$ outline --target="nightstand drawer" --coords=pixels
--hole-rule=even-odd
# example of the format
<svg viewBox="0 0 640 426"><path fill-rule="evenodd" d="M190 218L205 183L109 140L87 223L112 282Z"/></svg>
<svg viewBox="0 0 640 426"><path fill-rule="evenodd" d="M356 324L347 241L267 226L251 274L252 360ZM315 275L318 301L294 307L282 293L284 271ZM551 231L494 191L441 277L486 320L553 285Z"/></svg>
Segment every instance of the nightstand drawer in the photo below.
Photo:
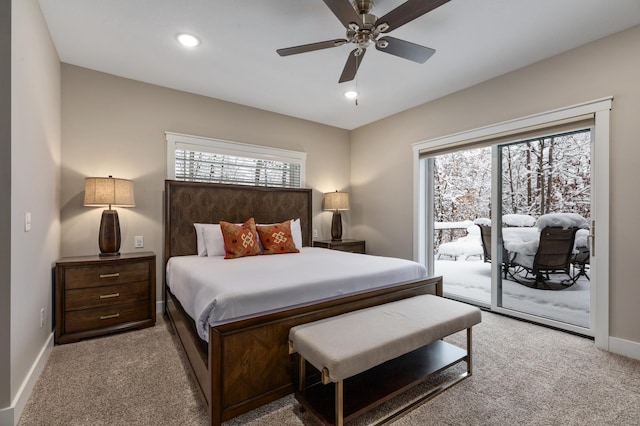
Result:
<svg viewBox="0 0 640 426"><path fill-rule="evenodd" d="M65 288L69 289L91 287L120 284L149 280L149 264L138 262L137 263L109 264L109 265L85 267L67 268L65 272Z"/></svg>
<svg viewBox="0 0 640 426"><path fill-rule="evenodd" d="M67 312L65 316L65 331L69 333L102 328L133 321L140 321L150 317L148 301L143 300L137 302L129 303L107 307L80 310Z"/></svg>
<svg viewBox="0 0 640 426"><path fill-rule="evenodd" d="M101 307L114 305L141 300L147 300L149 292L149 281L138 282L119 285L96 287L70 290L66 291L65 308L66 311Z"/></svg>

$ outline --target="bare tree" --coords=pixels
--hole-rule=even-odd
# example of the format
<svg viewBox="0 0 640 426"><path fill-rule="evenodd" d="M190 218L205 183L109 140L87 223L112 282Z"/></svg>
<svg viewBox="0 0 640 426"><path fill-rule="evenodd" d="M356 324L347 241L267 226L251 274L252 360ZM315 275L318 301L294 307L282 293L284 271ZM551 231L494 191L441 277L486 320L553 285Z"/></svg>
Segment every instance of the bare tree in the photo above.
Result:
<svg viewBox="0 0 640 426"><path fill-rule="evenodd" d="M502 185L503 213L513 213L530 214L536 216L555 211L576 212L586 217L590 216L590 131L575 133L531 140L502 147ZM440 221L453 221L472 220L478 217L490 217L491 161L490 147L456 152L434 157L434 198L435 220Z"/></svg>

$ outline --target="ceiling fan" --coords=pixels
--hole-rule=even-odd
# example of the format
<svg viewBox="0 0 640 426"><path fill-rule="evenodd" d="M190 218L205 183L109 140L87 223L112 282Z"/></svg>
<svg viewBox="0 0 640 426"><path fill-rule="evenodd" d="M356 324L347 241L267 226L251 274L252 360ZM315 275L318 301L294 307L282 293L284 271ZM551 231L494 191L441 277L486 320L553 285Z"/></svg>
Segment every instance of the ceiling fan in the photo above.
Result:
<svg viewBox="0 0 640 426"><path fill-rule="evenodd" d="M356 44L356 48L350 53L338 83L353 80L361 63L367 48L373 44L377 50L410 60L419 63L423 63L435 53L433 49L389 36L378 38L381 34L389 32L421 16L451 0L409 0L379 18L372 14L373 0L354 0L351 5L348 0L323 0L330 9L346 28L346 39L337 39L280 49L276 52L281 56L286 56L340 46L350 43Z"/></svg>

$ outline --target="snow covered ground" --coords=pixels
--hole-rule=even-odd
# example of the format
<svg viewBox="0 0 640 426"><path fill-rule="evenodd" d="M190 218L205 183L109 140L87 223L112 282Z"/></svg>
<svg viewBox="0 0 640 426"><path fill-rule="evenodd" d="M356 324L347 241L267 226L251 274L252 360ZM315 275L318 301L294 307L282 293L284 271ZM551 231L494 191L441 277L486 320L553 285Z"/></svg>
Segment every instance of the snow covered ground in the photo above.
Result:
<svg viewBox="0 0 640 426"><path fill-rule="evenodd" d="M583 327L589 328L590 291L589 282L585 277L580 277L576 284L566 289L556 291L533 289L510 280L503 280L503 307ZM434 270L436 275L442 275L445 295L460 296L466 299L472 299L489 306L491 301L491 264L483 262L481 258L474 256L467 258L462 256L455 260L451 258L435 260Z"/></svg>

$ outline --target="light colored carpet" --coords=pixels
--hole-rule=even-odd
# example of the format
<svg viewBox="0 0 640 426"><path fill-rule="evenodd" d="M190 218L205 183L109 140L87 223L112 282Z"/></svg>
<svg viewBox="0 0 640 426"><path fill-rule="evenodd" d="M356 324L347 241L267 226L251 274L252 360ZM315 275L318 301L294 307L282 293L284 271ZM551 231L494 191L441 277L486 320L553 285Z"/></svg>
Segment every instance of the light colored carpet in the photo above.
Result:
<svg viewBox="0 0 640 426"><path fill-rule="evenodd" d="M483 311L483 322L474 328L474 374L400 419L394 424L401 425L640 425L640 362L596 349L591 340ZM155 327L55 347L18 424L22 426L39 425L207 425L206 413L187 371L184 357L174 334L161 315ZM315 425L306 413L300 413L293 397L288 396L230 421L225 425ZM352 425L365 425L427 391L436 381L417 387L385 404L371 414L352 421ZM463 347L465 340L464 332L446 339ZM455 373L465 371L462 363ZM445 380L450 374L435 379Z"/></svg>

